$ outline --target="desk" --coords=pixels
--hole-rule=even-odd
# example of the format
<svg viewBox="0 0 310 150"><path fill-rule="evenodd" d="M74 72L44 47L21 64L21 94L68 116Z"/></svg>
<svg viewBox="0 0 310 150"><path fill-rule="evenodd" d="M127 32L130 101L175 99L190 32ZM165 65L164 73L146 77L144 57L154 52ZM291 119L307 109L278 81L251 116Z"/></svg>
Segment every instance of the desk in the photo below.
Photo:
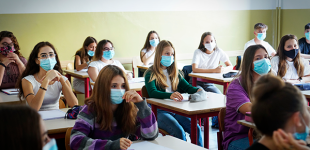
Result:
<svg viewBox="0 0 310 150"><path fill-rule="evenodd" d="M66 72L66 77L67 77L70 83L71 83L71 77L77 78L83 80L84 80L85 94L85 98L88 98L90 94L89 91L89 83L90 81L88 73L85 71L68 70L67 70L64 70L65 74Z"/></svg>
<svg viewBox="0 0 310 150"><path fill-rule="evenodd" d="M253 132L256 127L254 123L243 120L238 120L237 123L250 128L248 134L250 147L253 143Z"/></svg>
<svg viewBox="0 0 310 150"><path fill-rule="evenodd" d="M309 103L310 101L310 90L305 90L307 91L301 91L301 92L306 98Z"/></svg>
<svg viewBox="0 0 310 150"><path fill-rule="evenodd" d="M225 95L229 84L233 79L234 78L223 78L223 73L190 73L189 76L192 77L192 84L195 88L197 85L197 81L212 83L216 84L223 85L223 92ZM229 72L239 72L233 70Z"/></svg>
<svg viewBox="0 0 310 150"><path fill-rule="evenodd" d="M205 148L209 148L209 124L208 117L217 116L221 108L227 107L226 106L226 97L225 95L208 92L207 91L208 97L207 101L197 102L193 103L188 101L182 102L176 102L171 100L167 100L150 98L147 99L147 103L153 104L152 105L152 110L157 119L157 109L160 109L178 114L187 117L191 118L191 141L193 144L197 144L197 119L202 118L206 118L204 123L204 146Z"/></svg>
<svg viewBox="0 0 310 150"><path fill-rule="evenodd" d="M148 141L148 142L159 145L172 149L177 150L206 150L206 149L201 147L187 142L171 136L168 135L166 136L159 137L152 141ZM138 143L143 141L133 141L133 143Z"/></svg>
<svg viewBox="0 0 310 150"><path fill-rule="evenodd" d="M26 104L26 101L20 101L17 95L8 95L2 92L0 92L0 105L3 104L11 104L9 105L14 104Z"/></svg>
<svg viewBox="0 0 310 150"><path fill-rule="evenodd" d="M65 138L65 136L67 129L74 126L76 120L74 119L68 119L60 118L62 119L45 120L43 120L47 131L50 138L57 138L55 139L61 138ZM66 111L70 108L62 108L64 109L59 109L65 112L68 112Z"/></svg>

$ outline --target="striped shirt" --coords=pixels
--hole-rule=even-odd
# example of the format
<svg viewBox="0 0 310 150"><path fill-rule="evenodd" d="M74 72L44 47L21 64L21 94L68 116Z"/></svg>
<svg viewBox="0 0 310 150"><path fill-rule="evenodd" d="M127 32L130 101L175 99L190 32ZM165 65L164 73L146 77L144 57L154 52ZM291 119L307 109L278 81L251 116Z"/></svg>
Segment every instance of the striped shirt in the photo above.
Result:
<svg viewBox="0 0 310 150"><path fill-rule="evenodd" d="M87 105L84 105L81 110L79 114L75 124L72 130L70 140L70 146L72 150L80 150L84 149L91 150L98 150L96 149L105 150L120 150L120 138L126 138L119 127L117 125L115 121L112 124L112 131L106 130L100 130L100 126L97 122L94 127L95 113L89 110ZM137 126L135 134L137 137L147 140L151 140L155 139L158 135L158 129L157 122L155 116L151 110L147 105L145 98L143 101L135 104L139 110L137 114Z"/></svg>

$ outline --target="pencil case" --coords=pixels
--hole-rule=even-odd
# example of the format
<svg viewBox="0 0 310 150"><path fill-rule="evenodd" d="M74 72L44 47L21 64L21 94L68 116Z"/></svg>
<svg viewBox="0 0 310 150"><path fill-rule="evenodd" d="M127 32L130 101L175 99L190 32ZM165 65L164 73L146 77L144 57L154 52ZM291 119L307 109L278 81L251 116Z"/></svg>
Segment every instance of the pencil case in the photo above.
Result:
<svg viewBox="0 0 310 150"><path fill-rule="evenodd" d="M252 122L253 122L251 116L251 112L246 112L245 117L245 121Z"/></svg>

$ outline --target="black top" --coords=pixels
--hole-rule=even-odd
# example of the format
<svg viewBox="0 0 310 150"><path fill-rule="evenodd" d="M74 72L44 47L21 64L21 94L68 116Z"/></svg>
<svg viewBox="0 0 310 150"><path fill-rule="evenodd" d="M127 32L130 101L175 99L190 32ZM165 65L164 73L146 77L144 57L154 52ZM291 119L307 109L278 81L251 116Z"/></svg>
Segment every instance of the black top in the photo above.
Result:
<svg viewBox="0 0 310 150"><path fill-rule="evenodd" d="M310 54L310 43L309 45L306 41L306 38L304 37L298 40L299 44L299 46L301 53L306 54Z"/></svg>
<svg viewBox="0 0 310 150"><path fill-rule="evenodd" d="M256 142L253 144L248 148L245 150L269 150L269 148L268 148L262 144L257 142Z"/></svg>
<svg viewBox="0 0 310 150"><path fill-rule="evenodd" d="M79 51L77 51L75 55L81 56L80 57L81 65L82 63L81 52ZM74 59L74 69L76 69L76 65L75 64L76 64L76 60ZM89 60L93 59L92 58L92 56L89 56ZM87 52L85 50L85 54L88 56Z"/></svg>

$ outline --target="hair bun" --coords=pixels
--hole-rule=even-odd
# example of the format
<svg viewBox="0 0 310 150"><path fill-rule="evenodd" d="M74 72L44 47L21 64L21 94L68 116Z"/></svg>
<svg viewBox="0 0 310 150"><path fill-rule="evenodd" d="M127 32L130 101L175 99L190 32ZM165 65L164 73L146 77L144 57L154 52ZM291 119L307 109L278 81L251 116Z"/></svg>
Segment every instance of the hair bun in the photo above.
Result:
<svg viewBox="0 0 310 150"><path fill-rule="evenodd" d="M265 97L272 93L273 93L285 87L285 82L280 78L271 74L267 74L260 77L256 82L253 89L253 96L255 99L256 100L263 100L264 98Z"/></svg>

